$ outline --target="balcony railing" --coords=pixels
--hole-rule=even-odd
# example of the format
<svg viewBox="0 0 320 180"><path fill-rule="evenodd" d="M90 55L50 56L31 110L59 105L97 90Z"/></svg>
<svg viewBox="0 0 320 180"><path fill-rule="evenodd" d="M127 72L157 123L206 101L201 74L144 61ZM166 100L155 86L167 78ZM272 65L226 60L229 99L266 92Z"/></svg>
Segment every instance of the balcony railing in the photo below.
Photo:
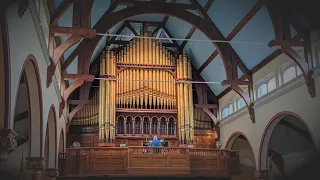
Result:
<svg viewBox="0 0 320 180"><path fill-rule="evenodd" d="M129 147L125 148L113 147L98 147L90 148L67 149L65 153L60 153L58 157L59 159L59 167L61 175L72 175L109 174L138 174L142 175L147 174L166 174L171 175L175 174L222 175L233 175L239 173L239 151L233 151L213 149L204 149L172 147Z"/></svg>

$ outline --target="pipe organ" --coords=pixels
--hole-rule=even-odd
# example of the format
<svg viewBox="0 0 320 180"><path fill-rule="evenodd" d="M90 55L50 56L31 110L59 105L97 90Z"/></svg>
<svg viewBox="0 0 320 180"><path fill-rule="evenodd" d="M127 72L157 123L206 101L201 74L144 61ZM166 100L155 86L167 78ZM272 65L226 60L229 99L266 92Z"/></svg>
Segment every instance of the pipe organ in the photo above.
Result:
<svg viewBox="0 0 320 180"><path fill-rule="evenodd" d="M96 125L98 122L98 118L99 102L98 91L94 91L93 94L92 103L91 105L87 105L76 113L74 118L72 120L71 125L78 126L89 126Z"/></svg>
<svg viewBox="0 0 320 180"><path fill-rule="evenodd" d="M107 46L100 56L100 74L99 87L93 94L93 104L85 106L85 108L79 111L73 121L71 125L90 126L95 125L94 131L99 135L95 138L99 143L124 144L131 145L142 145L143 141L156 135L163 139L172 141L171 146L175 146L179 144L193 144L195 139L195 128L203 126L199 120L204 117L199 110L194 108L193 101L192 84L188 82L192 80L192 72L190 59L185 51L176 58L157 40L149 38L152 34L145 31L142 35L146 38L134 38L128 45L124 46L121 50L113 51ZM140 143L127 143L133 139L140 140Z"/></svg>

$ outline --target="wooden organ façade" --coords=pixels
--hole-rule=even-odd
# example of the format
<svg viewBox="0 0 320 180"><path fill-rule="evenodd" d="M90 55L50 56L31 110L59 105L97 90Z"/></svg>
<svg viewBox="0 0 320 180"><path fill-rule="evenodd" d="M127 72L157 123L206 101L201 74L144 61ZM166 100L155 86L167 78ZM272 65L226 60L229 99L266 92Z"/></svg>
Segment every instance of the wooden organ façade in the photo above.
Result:
<svg viewBox="0 0 320 180"><path fill-rule="evenodd" d="M215 141L213 129L210 117L204 113L201 109L194 108L193 99L192 84L187 82L192 80L192 72L190 60L185 51L176 58L157 40L151 38L151 32L146 32L142 34L147 38L135 38L126 46L117 52L111 51L108 46L100 55L100 75L99 88L92 91L92 96L93 104L86 106L78 112L72 122L69 133L69 142L79 141L82 146L90 147L102 145L103 146L126 144L126 146L141 146L150 140L156 135L166 142L169 146L192 145L203 148L215 147Z"/></svg>

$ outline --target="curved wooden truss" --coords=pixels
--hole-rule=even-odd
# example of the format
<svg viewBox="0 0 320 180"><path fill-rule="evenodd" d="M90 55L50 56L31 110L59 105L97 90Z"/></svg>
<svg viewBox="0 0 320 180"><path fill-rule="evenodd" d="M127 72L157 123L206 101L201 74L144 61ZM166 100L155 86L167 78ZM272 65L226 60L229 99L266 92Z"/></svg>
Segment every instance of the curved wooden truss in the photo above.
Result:
<svg viewBox="0 0 320 180"><path fill-rule="evenodd" d="M113 0L109 8L96 24L93 28L96 32L105 33L109 31L113 26L134 16L145 14L163 14L167 15L157 29L165 26L168 16L173 16L183 20L189 23L193 26L189 33L190 38L196 27L210 39L217 40L230 40L235 35L231 35L225 38L207 14L206 12L212 4L212 0L209 0L207 4L204 8L195 0L190 0L191 4L181 4L173 2L169 3L165 1L140 1L118 0ZM240 95L245 100L252 122L255 122L255 118L253 106L252 79L252 73L245 65L233 48L227 43L213 43L217 50L210 56L212 59L219 54L224 64L226 75L226 80L221 84L229 87ZM66 41L73 45L73 40L86 35L93 29L89 29L91 9L93 1L79 0L75 1L69 0L65 0L56 10L53 18L52 25L55 25L58 20L70 5L70 3L74 3L74 10L73 27L70 31L75 33L77 31L78 35L73 35ZM94 49L103 36L96 36L94 37L83 39L79 45L62 65L63 71L71 64L74 58L78 56L78 74L97 74L98 68L98 63L92 63L90 68L90 62ZM284 45L282 40L287 40L277 33L276 39L272 45L281 45L284 52L294 59L301 69L304 75L311 95L315 97L314 89L314 85L311 68L310 64L301 60L292 50L290 42ZM92 82L88 82L80 87L80 100L88 100L90 89ZM48 68L48 77L53 74L56 65L60 59L52 53L53 65ZM273 13L272 8L276 5L272 2L268 5L272 19L275 25L275 19L279 20L279 14ZM250 14L254 14L266 1L260 0ZM71 113L69 117L70 122L75 111L80 110L83 104L79 104ZM125 9L114 12L118 5L129 5ZM69 46L58 47L61 55L71 46ZM238 78L238 66L245 76ZM243 91L240 85L248 86L248 93ZM197 10L200 16L197 16L187 10ZM282 27L275 26L275 31L280 32ZM88 28L85 30L79 34L79 28ZM237 29L241 28L245 25L241 24ZM108 38L107 40L114 40L114 38ZM247 19L242 22L247 22L250 18ZM50 84L50 76L47 83ZM184 47L186 43L179 49ZM123 23L126 25L131 24Z"/></svg>

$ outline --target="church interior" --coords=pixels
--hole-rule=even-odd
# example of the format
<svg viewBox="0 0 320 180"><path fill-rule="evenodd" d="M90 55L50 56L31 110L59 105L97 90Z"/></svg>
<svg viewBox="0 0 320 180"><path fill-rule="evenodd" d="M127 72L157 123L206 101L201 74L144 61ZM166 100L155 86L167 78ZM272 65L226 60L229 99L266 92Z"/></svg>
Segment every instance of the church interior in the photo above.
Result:
<svg viewBox="0 0 320 180"><path fill-rule="evenodd" d="M12 0L0 2L0 100L0 179L18 180L142 179L167 179L272 180L319 179L320 152L320 112L320 13L316 0L215 0Z"/></svg>

